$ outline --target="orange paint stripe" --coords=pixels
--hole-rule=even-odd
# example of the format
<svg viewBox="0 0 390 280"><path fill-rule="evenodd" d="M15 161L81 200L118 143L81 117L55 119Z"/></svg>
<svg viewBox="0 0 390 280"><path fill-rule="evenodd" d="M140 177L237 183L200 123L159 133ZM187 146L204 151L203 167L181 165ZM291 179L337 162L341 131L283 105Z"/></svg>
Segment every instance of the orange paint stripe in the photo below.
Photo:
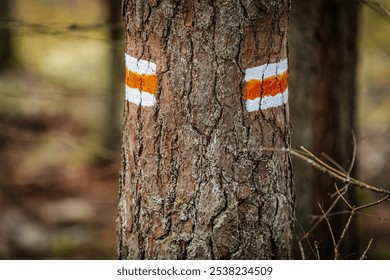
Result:
<svg viewBox="0 0 390 280"><path fill-rule="evenodd" d="M125 82L128 87L138 89L143 92L147 92L152 94L156 94L158 84L158 80L157 75L153 74L139 74L130 70L126 69Z"/></svg>
<svg viewBox="0 0 390 280"><path fill-rule="evenodd" d="M253 99L259 98L262 93L262 97L269 96L274 96L285 91L288 85L288 71L276 76L272 76L265 79L263 81L255 79L249 80L246 84L246 99L255 100Z"/></svg>

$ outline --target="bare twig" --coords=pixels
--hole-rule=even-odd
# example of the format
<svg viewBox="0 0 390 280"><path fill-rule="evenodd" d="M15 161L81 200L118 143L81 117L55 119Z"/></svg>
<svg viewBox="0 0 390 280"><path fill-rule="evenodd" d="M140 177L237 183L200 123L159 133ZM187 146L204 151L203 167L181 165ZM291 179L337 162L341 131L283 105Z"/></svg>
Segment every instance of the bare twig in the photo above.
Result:
<svg viewBox="0 0 390 280"><path fill-rule="evenodd" d="M328 155L324 153L322 153L320 154L336 167L341 171L341 172L346 173L346 170L339 164Z"/></svg>
<svg viewBox="0 0 390 280"><path fill-rule="evenodd" d="M345 235L349 228L351 224L352 220L354 216L355 211L356 210L352 209L351 213L347 222L344 228L336 245L334 249L335 253L335 259L337 259L336 256L336 252L339 252L339 248L345 236Z"/></svg>
<svg viewBox="0 0 390 280"><path fill-rule="evenodd" d="M337 189L337 184L335 184L335 187L338 194L342 200L346 203L348 207L352 210L353 208L345 198L338 188Z"/></svg>
<svg viewBox="0 0 390 280"><path fill-rule="evenodd" d="M317 258L319 261L321 259L320 256L318 245L317 241L315 241L314 244L315 249Z"/></svg>
<svg viewBox="0 0 390 280"><path fill-rule="evenodd" d="M322 167L334 173L340 175L338 176L343 176L345 173L334 168L327 164L312 153L302 146L300 148L305 152L310 155L310 156L312 159L313 160Z"/></svg>
<svg viewBox="0 0 390 280"><path fill-rule="evenodd" d="M307 238L311 233L321 222L324 218L324 217L322 214L318 219L317 221L305 235L300 239L301 241ZM326 212L326 216L329 216L329 214L333 209L339 200L341 198L337 197L333 202L331 206L330 206Z"/></svg>
<svg viewBox="0 0 390 280"><path fill-rule="evenodd" d="M360 181L332 167L325 163L306 149L302 147L302 148L305 153L298 151L294 149L286 148L266 148L264 147L260 149L264 151L283 152L287 152L294 156L298 157L298 158L302 159L310 164L314 167L343 182L350 183L352 185L360 187L377 193L385 194L390 196L390 190L385 189L376 187Z"/></svg>
<svg viewBox="0 0 390 280"><path fill-rule="evenodd" d="M302 243L301 241L298 241L298 243L302 259L303 260L307 259L305 258L305 254Z"/></svg>
<svg viewBox="0 0 390 280"><path fill-rule="evenodd" d="M352 132L353 148L352 157L350 166L347 173L348 177L349 177L355 164L357 150L357 146L355 133L353 129L352 128Z"/></svg>
<svg viewBox="0 0 390 280"><path fill-rule="evenodd" d="M361 257L360 256L360 260L364 260L366 257L366 255L369 249L370 248L373 241L373 238L371 238L366 249L363 253Z"/></svg>
<svg viewBox="0 0 390 280"><path fill-rule="evenodd" d="M390 197L389 195L388 195L384 197L375 202L363 205L356 208L355 211L359 211L363 209L377 205L389 199Z"/></svg>
<svg viewBox="0 0 390 280"><path fill-rule="evenodd" d="M349 188L350 184L348 183L338 191L343 195L345 195L347 192ZM331 198L333 198L339 195L339 194L337 191L331 195Z"/></svg>
<svg viewBox="0 0 390 280"><path fill-rule="evenodd" d="M329 229L333 244L334 255L334 259L340 259L340 247L352 223L353 219L356 214L367 214L358 212L362 210L376 205L390 199L390 190L376 187L360 181L350 176L356 160L356 138L353 132L353 151L350 165L347 171L346 171L336 162L327 155L323 155L333 166L330 165L322 160L305 148L301 146L301 151L289 148L263 148L260 150L276 152L286 152L296 157L305 161L314 167L335 178L345 183L345 185L340 190L336 183L335 186L336 192L331 195L333 201L326 211L323 208L319 202L318 204L321 210L321 215L312 216L316 221L309 231L305 232L302 228L303 237L298 240L298 244L302 259L306 258L302 243L302 241L306 239L310 248L319 260L320 258L319 250L317 241L314 241L314 248L309 240L309 236L320 223L325 220ZM386 195L374 202L363 205L357 207L349 202L345 196L349 189L350 185L378 193L384 194ZM341 214L349 214L349 217L337 241L336 240L329 217ZM332 212L336 205L340 199L347 205L350 211L346 211ZM372 239L371 239L365 251L361 257L363 260L372 243Z"/></svg>
<svg viewBox="0 0 390 280"><path fill-rule="evenodd" d="M316 255L315 248L314 250L313 246L310 241L309 238L306 238L307 245L309 246L311 252L315 255ZM298 243L301 251L301 255L304 254L303 246L302 241L305 239L301 238L303 239L298 240ZM302 232L304 236L305 234L306 236L306 233L300 222L297 220L296 219L296 223Z"/></svg>
<svg viewBox="0 0 390 280"><path fill-rule="evenodd" d="M318 205L320 209L327 224L328 225L332 240L334 249L334 253L335 259L338 259L339 254L337 250L338 249L336 245L336 241L334 235L333 230L330 223L328 218L323 208L319 202Z"/></svg>
<svg viewBox="0 0 390 280"><path fill-rule="evenodd" d="M365 212L359 211L355 211L355 215L366 216L364 217L374 218L380 220L387 221L385 222L390 222L390 219L382 217L383 216L373 215ZM350 215L351 211L349 210L342 210L344 211L339 211L330 213L329 212L328 217L331 217L339 215ZM322 218L322 214L320 215L311 215L309 216L313 219L318 219Z"/></svg>

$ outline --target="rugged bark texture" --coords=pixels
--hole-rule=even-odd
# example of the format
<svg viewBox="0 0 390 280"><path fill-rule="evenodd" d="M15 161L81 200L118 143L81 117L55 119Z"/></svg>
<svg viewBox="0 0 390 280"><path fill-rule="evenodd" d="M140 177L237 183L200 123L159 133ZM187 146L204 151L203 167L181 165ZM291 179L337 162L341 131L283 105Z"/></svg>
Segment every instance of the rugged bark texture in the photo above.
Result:
<svg viewBox="0 0 390 280"><path fill-rule="evenodd" d="M157 102L154 107L140 107L126 101L124 117L123 157L118 212L119 259L290 259L293 212L293 199L289 156L285 153L262 151L261 147L289 148L290 129L288 110L286 106L248 113L245 107L245 92L244 74L246 68L274 62L287 57L287 26L289 6L288 0L270 1L152 1L130 0L124 2L123 9L125 17L127 53L133 57L151 61L157 64L158 88L156 95Z"/></svg>
<svg viewBox="0 0 390 280"><path fill-rule="evenodd" d="M318 155L325 153L347 170L351 161L353 148L352 131L355 127L356 67L357 48L356 46L358 2L354 0L341 1L337 0L320 0L319 5L319 15L317 55L319 67L314 91L313 120L313 152ZM320 213L318 202L324 205L325 210L331 202L329 194L335 192L334 186L335 182L332 178L315 169L313 175L312 206L316 213ZM324 223L316 230L314 238L319 241L320 257L325 259L333 257L333 245L328 226ZM346 216L336 215L331 218L335 237L339 237L346 221ZM353 246L356 236L352 234L345 239L350 242L353 248L345 248L345 252L351 253L358 250ZM335 211L345 209L341 204ZM354 205L353 198L349 196L349 202Z"/></svg>

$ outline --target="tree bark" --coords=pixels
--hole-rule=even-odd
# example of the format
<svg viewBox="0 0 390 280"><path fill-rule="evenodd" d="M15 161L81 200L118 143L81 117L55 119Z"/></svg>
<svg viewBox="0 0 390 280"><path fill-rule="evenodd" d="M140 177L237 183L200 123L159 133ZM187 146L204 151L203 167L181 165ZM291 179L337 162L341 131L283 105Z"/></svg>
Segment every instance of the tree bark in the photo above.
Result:
<svg viewBox="0 0 390 280"><path fill-rule="evenodd" d="M127 91L123 124L124 130L118 212L118 258L123 259L288 259L291 255L293 208L292 178L290 159L288 153L265 150L261 147L288 148L290 143L290 129L288 109L284 83L287 73L280 73L287 59L287 30L289 7L289 0L260 1L157 1L126 0L123 4L126 29L126 54L129 62L150 74L135 74L128 70L126 80L131 87L138 87L139 92ZM255 89L249 89L251 73L267 64L273 76L266 78L265 71L254 83ZM266 97L268 87L273 88L275 99ZM259 95L258 103L253 103L249 93ZM155 94L147 95L142 92L155 90Z"/></svg>

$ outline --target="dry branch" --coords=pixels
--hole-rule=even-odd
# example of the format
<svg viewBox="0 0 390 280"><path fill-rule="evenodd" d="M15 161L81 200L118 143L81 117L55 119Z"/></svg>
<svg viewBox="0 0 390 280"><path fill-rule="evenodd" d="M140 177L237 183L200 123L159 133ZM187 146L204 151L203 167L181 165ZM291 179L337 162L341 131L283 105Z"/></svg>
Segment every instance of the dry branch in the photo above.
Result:
<svg viewBox="0 0 390 280"><path fill-rule="evenodd" d="M348 173L340 171L327 164L309 151L303 147L301 147L302 151L300 151L290 148L274 148L262 147L261 150L263 151L282 152L286 152L303 160L314 167L335 178L343 182L378 193L383 194L390 196L390 190L385 189L376 187L363 182L359 180L349 176Z"/></svg>
<svg viewBox="0 0 390 280"><path fill-rule="evenodd" d="M301 146L302 152L294 149L286 148L279 149L277 148L262 148L263 151L268 151L288 153L301 159L318 169L331 176L341 181L346 184L341 189L335 184L336 191L330 198L334 200L328 209L324 210L320 203L318 203L322 214L318 215L312 216L316 221L306 233L302 228L303 236L298 240L298 244L302 259L306 258L302 244L305 239L318 260L320 258L317 241L314 241L314 249L308 238L314 230L321 222L325 220L327 224L332 238L334 254L334 259L340 259L340 247L347 233L356 214L360 214L359 211L382 203L390 199L390 190L376 187L360 181L349 176L355 163L356 157L356 139L353 132L354 150L350 165L347 171L327 155L323 155L333 166L330 165L319 158L308 150ZM386 195L376 201L356 207L356 206L349 203L345 196L349 189L349 186L355 186L377 193L384 194ZM340 215L342 214L349 214L349 217L337 241L336 240L329 218L334 215ZM341 199L348 207L351 211L346 211L332 212L336 205ZM373 239L371 238L367 247L360 258L360 259L364 259L372 243Z"/></svg>

